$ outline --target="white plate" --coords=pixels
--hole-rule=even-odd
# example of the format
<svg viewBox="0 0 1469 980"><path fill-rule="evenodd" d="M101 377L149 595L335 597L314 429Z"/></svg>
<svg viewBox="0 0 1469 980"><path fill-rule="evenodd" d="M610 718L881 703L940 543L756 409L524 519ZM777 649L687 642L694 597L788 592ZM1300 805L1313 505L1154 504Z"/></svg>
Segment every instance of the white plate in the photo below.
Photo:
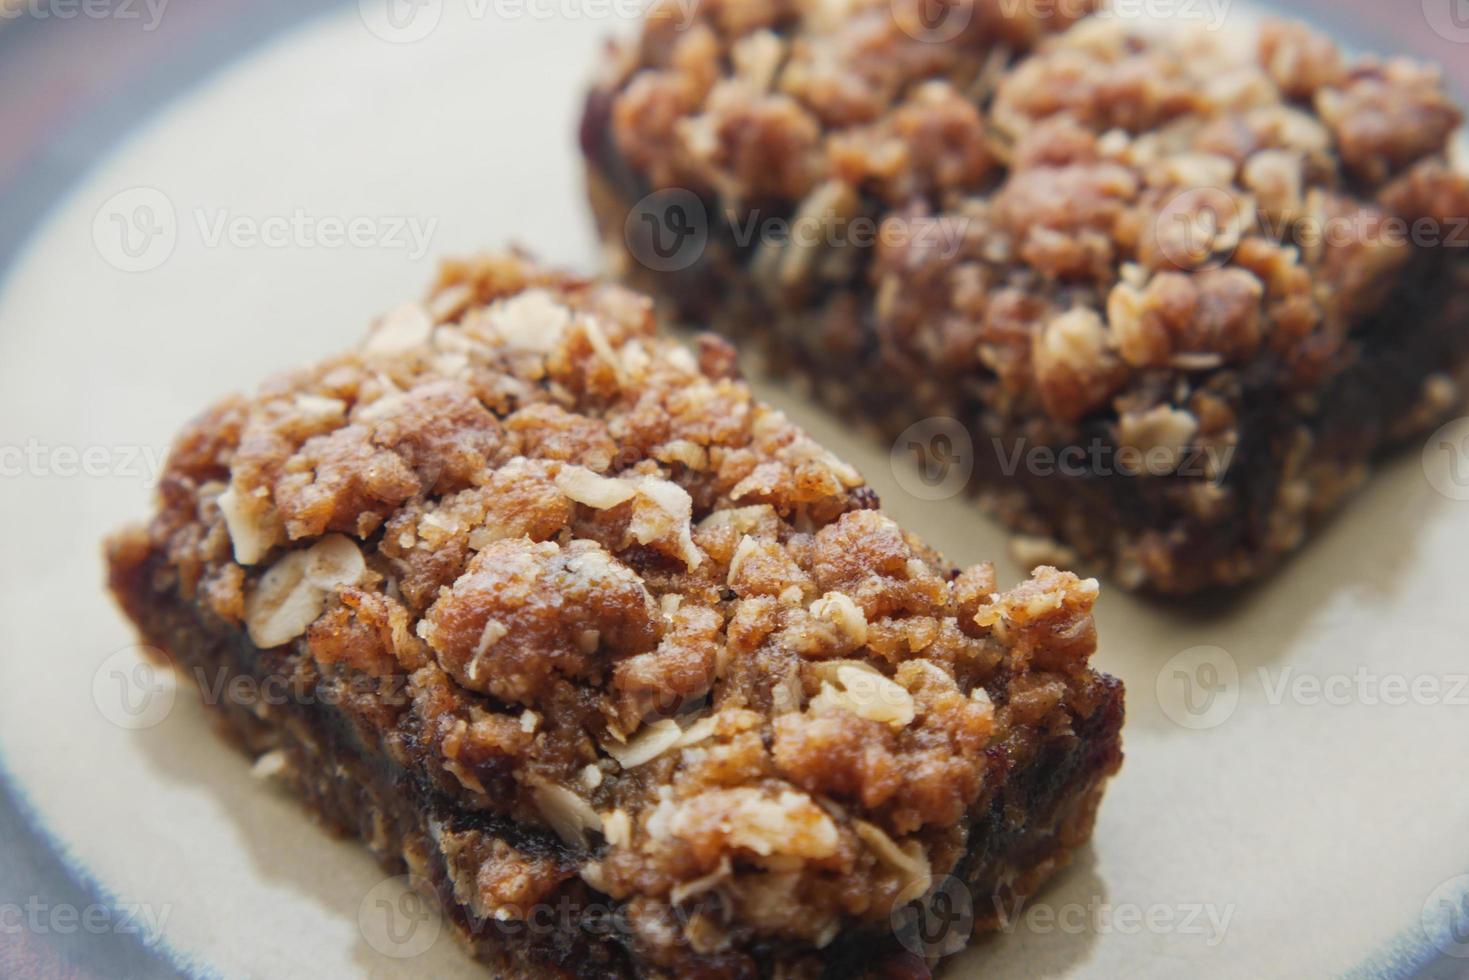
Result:
<svg viewBox="0 0 1469 980"><path fill-rule="evenodd" d="M357 846L330 840L211 735L192 701L154 702L141 730L118 702L117 670L132 666L131 633L101 591L100 537L149 508L148 476L178 424L221 394L352 343L373 314L423 290L437 256L520 241L550 260L592 270L598 258L582 199L575 127L582 88L604 35L630 26L605 16L475 19L472 5L427 6L443 20L417 44L387 43L365 27L355 7L314 23L212 79L136 135L57 209L22 256L0 293L0 445L36 448L0 485L6 528L0 618L5 627L0 705L0 760L63 852L116 897L164 920L165 945L188 962L229 976L483 976L445 937L414 958L383 956L359 929L359 911L383 876ZM1128 762L1107 795L1093 844L1008 934L980 943L953 963L951 975L1079 977L1396 974L1452 945L1443 926L1469 887L1469 786L1461 767L1469 732L1469 609L1460 562L1469 551L1468 489L1448 481L1449 452L1433 445L1392 462L1302 556L1266 585L1228 605L1184 611L1104 590L1099 665L1129 684ZM961 498L927 503L902 490L885 454L818 409L766 392L870 476L890 512L962 562L998 558L1003 579L1018 579L1001 532ZM374 246L332 248L295 230L284 247L247 243L238 229L271 229L300 210L316 235L323 221L366 217ZM130 254L119 248L117 218L173 232ZM1405 705L1378 703L1399 684L1419 687ZM424 254L410 254L412 227L431 230ZM213 239L222 217L235 220L235 238ZM1206 703L1200 681L1220 687Z"/></svg>

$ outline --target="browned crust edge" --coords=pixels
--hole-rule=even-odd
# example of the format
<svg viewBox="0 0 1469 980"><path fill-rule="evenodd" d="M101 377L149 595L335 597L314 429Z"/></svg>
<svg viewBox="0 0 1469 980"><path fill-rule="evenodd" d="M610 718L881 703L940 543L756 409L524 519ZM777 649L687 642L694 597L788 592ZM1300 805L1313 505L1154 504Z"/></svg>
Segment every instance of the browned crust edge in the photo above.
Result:
<svg viewBox="0 0 1469 980"><path fill-rule="evenodd" d="M347 714L320 697L305 696L288 705L210 699L200 694L218 732L249 758L279 750L286 761L276 774L319 823L333 834L360 839L386 871L426 883L461 946L505 979L665 978L669 974L640 965L621 943L598 933L600 927L562 928L533 938L498 934L493 921L479 920L455 898L456 878L444 851L444 830L474 829L528 854L576 863L553 834L458 809L389 759L366 748ZM1105 784L1122 764L1123 687L1119 681L1104 677L1106 700L1073 734L1050 739L1034 764L1014 775L970 828L969 847L955 872L972 896L975 933L996 930L1024 899L1041 889L1090 838ZM257 650L242 630L155 583L168 578L166 558L155 551L140 562L111 562L110 589L141 635L183 679L211 676L216 683L242 677L258 683L280 674L285 652ZM775 947L759 951L760 976L881 977L925 977L933 965L906 951L892 932L843 934L815 960L786 961L788 951ZM551 899L577 908L608 908L608 901L574 877Z"/></svg>

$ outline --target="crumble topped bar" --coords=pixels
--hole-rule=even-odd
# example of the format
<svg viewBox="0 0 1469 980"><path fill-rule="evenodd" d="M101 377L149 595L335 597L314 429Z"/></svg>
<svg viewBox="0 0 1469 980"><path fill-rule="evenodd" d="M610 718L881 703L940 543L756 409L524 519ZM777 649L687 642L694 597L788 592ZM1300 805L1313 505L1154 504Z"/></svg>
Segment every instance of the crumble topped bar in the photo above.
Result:
<svg viewBox="0 0 1469 980"><path fill-rule="evenodd" d="M1091 17L1056 33L988 28L981 37L919 43L878 8L824 21L806 1L722 0L701 5L694 26L675 34L655 11L638 43L621 50L588 100L582 135L599 222L623 272L695 320L763 342L774 370L801 371L832 404L867 415L890 437L924 417L956 417L973 433L977 491L1024 533L1061 540L1129 585L1173 594L1241 582L1269 570L1361 477L1376 452L1441 418L1459 401L1469 328L1469 179L1449 161L1460 118L1436 70L1404 60L1347 59L1331 41L1295 23L1267 22L1253 38L1220 31L1149 29ZM690 269L658 271L620 253L647 254L624 220L649 191L678 187L704 199L710 243ZM1085 452L1085 473L1003 472L1018 446ZM822 228L815 236L760 234L778 220ZM1153 462L1119 475L1122 453ZM863 219L879 229L871 243L855 238Z"/></svg>
<svg viewBox="0 0 1469 980"><path fill-rule="evenodd" d="M1121 684L1089 670L1097 583L1046 567L1012 591L998 591L990 565L956 571L884 515L858 474L749 393L724 342L705 336L695 352L656 335L651 301L619 287L548 271L514 255L447 264L431 296L382 318L358 350L268 381L254 397L225 399L180 435L163 476L157 516L109 543L112 587L145 636L188 672L217 669L287 681L291 703L214 704L227 731L297 789L328 824L363 837L384 861L428 880L464 938L505 976L820 976L823 970L856 975L901 952L889 915L951 873L971 886L981 927L1034 889L1088 837L1103 782L1120 765ZM538 906L615 909L623 928L594 930L580 917L551 931L515 932Z"/></svg>

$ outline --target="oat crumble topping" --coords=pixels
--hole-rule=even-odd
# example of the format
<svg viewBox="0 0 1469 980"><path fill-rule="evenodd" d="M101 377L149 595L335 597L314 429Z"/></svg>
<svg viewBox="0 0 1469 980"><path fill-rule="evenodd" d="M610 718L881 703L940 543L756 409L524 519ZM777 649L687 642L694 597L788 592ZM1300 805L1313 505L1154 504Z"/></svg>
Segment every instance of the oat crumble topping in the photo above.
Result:
<svg viewBox="0 0 1469 980"><path fill-rule="evenodd" d="M1436 69L1403 59L1351 58L1304 25L1272 19L1250 33L1146 25L1117 18L993 20L994 4L973 0L971 28L957 38L920 40L881 4L858 1L831 19L816 0L709 0L687 31L652 13L638 42L619 49L588 100L582 133L595 209L623 272L694 320L762 343L774 370L805 373L826 400L874 418L890 437L923 417L953 416L970 426L978 455L993 468L991 439L1010 446L1151 446L1202 464L1171 480L1018 481L981 471L975 486L1004 517L1032 536L1058 538L1126 583L1174 593L1240 582L1268 570L1360 477L1374 452L1442 415L1446 385L1457 403L1469 357L1469 178L1451 163L1450 145L1462 120ZM691 270L664 274L641 267L623 219L645 193L676 186L702 197L711 220L710 244ZM818 218L832 239L737 238L755 220ZM870 245L850 230L862 218L881 230ZM1412 228L1429 228L1433 241L1411 242Z"/></svg>
<svg viewBox="0 0 1469 980"><path fill-rule="evenodd" d="M450 263L427 301L382 318L360 349L270 380L253 396L224 399L176 440L152 524L120 535L110 546L115 588L140 624L162 603L192 604L206 628L247 633L258 661L309 686L334 689L364 754L391 760L455 813L500 817L561 842L561 858L538 857L493 835L442 824L437 835L460 907L505 923L577 880L625 908L638 957L676 974L735 962L750 945L775 942L818 951L844 928L884 928L894 903L963 860L977 817L1052 746L1077 744L1079 726L1101 724L1111 740L1102 771L1083 774L1093 790L1117 764L1118 685L1090 671L1096 584L1047 567L1012 592L998 591L988 565L957 572L885 516L859 476L732 377L727 346L706 336L696 353L656 335L651 301L619 287L548 271L514 255ZM717 898L724 916L669 914L709 908Z"/></svg>

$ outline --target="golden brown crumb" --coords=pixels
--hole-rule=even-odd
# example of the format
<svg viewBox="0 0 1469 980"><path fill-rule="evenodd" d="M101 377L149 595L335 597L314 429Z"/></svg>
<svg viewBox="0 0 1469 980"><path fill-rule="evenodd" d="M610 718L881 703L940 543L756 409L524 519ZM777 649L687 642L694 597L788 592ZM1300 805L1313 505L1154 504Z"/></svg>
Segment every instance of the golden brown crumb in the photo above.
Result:
<svg viewBox="0 0 1469 980"><path fill-rule="evenodd" d="M798 0L800 16L730 24L727 0L699 23L701 50L731 55L733 69L652 56L662 48L632 47L589 100L583 131L598 216L609 246L640 251L623 233L628 209L652 188L683 187L706 201L710 241L688 273L653 273L630 261L623 270L690 318L760 343L774 369L808 375L817 393L843 411L860 411L891 437L927 417L965 420L977 454L973 486L1027 536L1057 539L1129 584L1178 593L1242 581L1270 569L1348 489L1385 440L1424 422L1422 380L1432 372L1460 373L1469 356L1463 283L1469 282L1469 177L1451 162L1450 143L1463 118L1435 69L1408 61L1345 56L1333 41L1300 24L1270 20L1246 32L1128 23L1122 18L1045 16L990 23L983 0L954 7L990 29L942 36L904 19L905 7L856 2L841 17L822 17ZM1164 412L1172 422L1155 468L1178 479L1116 479L1119 459ZM1084 476L995 471L1032 449L1083 454ZM742 241L740 234L786 218L827 222L829 242ZM733 157L716 135L729 120L758 116L766 158ZM757 87L733 52L762 51ZM654 125L643 100L653 88L665 93ZM880 230L872 243L858 237L862 221ZM1171 468L1166 458L1211 462Z"/></svg>
<svg viewBox="0 0 1469 980"><path fill-rule="evenodd" d="M129 533L113 547L114 581L137 618L181 603L184 577L201 582L203 622L249 633L261 662L304 683L347 684L346 717L365 746L385 753L456 814L493 817L560 842L566 856L552 861L496 835L458 825L433 830L458 902L476 915L514 921L550 893L581 881L626 908L638 954L677 972L725 949L728 934L819 949L840 929L885 923L896 898L925 874L953 869L969 832L1028 758L1084 724L1098 727L1100 761L1079 777L1089 787L1116 767L1116 685L1088 669L1094 584L1048 568L1012 593L997 593L990 568L953 571L877 509L859 475L749 393L722 342L703 339L699 356L656 335L650 302L621 288L561 275L509 255L450 264L430 298L381 320L360 349L270 381L253 398L228 400L186 429L164 475L163 502L144 539ZM735 916L721 923L673 910L720 894Z"/></svg>

